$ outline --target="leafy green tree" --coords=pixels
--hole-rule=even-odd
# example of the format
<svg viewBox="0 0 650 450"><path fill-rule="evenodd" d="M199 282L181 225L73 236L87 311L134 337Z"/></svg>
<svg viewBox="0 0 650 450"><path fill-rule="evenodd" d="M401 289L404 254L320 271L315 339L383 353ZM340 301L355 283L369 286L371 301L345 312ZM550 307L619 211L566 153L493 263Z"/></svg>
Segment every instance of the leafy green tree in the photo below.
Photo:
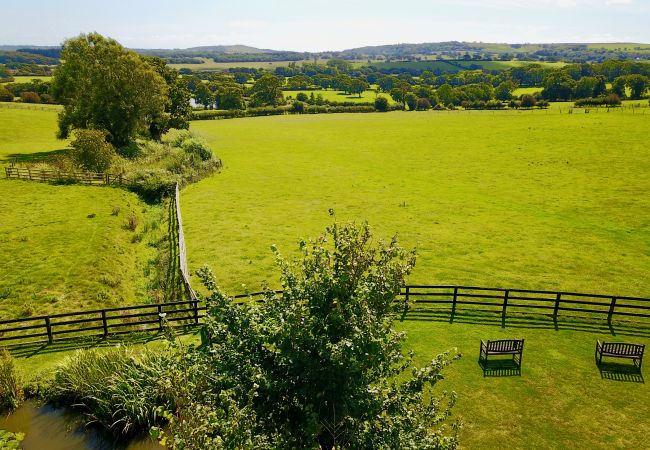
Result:
<svg viewBox="0 0 650 450"><path fill-rule="evenodd" d="M572 99L575 93L576 81L563 71L555 71L548 74L545 78L543 84L544 88L542 92L542 97L547 100L551 101L566 100Z"/></svg>
<svg viewBox="0 0 650 450"><path fill-rule="evenodd" d="M276 106L282 103L284 99L281 88L284 82L278 77L274 75L266 74L259 78L255 83L251 90L251 102L253 106L262 106L267 105Z"/></svg>
<svg viewBox="0 0 650 450"><path fill-rule="evenodd" d="M454 105L458 103L458 99L455 91L453 87L448 84L444 84L436 90L436 95L439 101L445 105L445 106Z"/></svg>
<svg viewBox="0 0 650 450"><path fill-rule="evenodd" d="M228 85L223 87L218 90L216 96L217 100L218 108L223 109L229 110L238 109L244 109L245 106L244 103L243 91L241 87L237 85Z"/></svg>
<svg viewBox="0 0 650 450"><path fill-rule="evenodd" d="M315 100L314 97L313 92L311 92L309 98L306 93L302 92L299 92L296 96L296 100L299 101L304 102L308 102L308 101L313 104Z"/></svg>
<svg viewBox="0 0 650 450"><path fill-rule="evenodd" d="M624 76L623 76L615 78L612 83L611 92L619 97L619 98L624 99L626 98L626 80Z"/></svg>
<svg viewBox="0 0 650 450"><path fill-rule="evenodd" d="M194 97L196 103L203 105L205 109L207 109L213 106L215 102L215 95L206 83L202 83L195 88Z"/></svg>
<svg viewBox="0 0 650 450"><path fill-rule="evenodd" d="M288 86L292 89L298 90L301 89L307 89L311 85L312 81L310 77L302 75L294 76L288 79Z"/></svg>
<svg viewBox="0 0 650 450"><path fill-rule="evenodd" d="M150 125L149 129L151 137L156 140L160 140L163 134L172 129L189 129L189 119L192 111L190 103L191 95L187 85L179 75L178 71L169 68L163 59L156 57L150 57L145 60L151 64L165 81L167 85L169 101L166 104L163 113L153 119Z"/></svg>
<svg viewBox="0 0 650 450"><path fill-rule="evenodd" d="M391 89L389 93L392 99L396 102L402 105L402 109L406 108L405 107L405 97L407 93L407 91L398 87L396 87Z"/></svg>
<svg viewBox="0 0 650 450"><path fill-rule="evenodd" d="M14 96L4 85L0 84L0 101L5 102L11 102L14 100Z"/></svg>
<svg viewBox="0 0 650 450"><path fill-rule="evenodd" d="M642 98L645 92L648 88L650 82L649 78L643 75L636 74L626 76L625 80L626 84L630 89L631 93L631 99L638 99Z"/></svg>
<svg viewBox="0 0 650 450"><path fill-rule="evenodd" d="M607 93L606 78L602 75L597 75L596 78L596 84L594 88L592 96L597 97L603 96Z"/></svg>
<svg viewBox="0 0 650 450"><path fill-rule="evenodd" d="M407 92L404 97L404 101L410 111L414 111L416 109L417 105L418 98L417 97L413 92Z"/></svg>
<svg viewBox="0 0 650 450"><path fill-rule="evenodd" d="M494 94L496 99L503 101L508 101L512 99L513 93L516 88L515 83L509 80L507 80L500 83L495 89Z"/></svg>
<svg viewBox="0 0 650 450"><path fill-rule="evenodd" d="M362 93L366 91L369 87L369 84L365 81L359 78L353 78L350 85L349 92L352 94L358 94L359 97L361 97Z"/></svg>
<svg viewBox="0 0 650 450"><path fill-rule="evenodd" d="M247 82L249 78L248 74L241 72L237 72L233 74L233 77L236 83L240 84L244 85L243 84L247 83Z"/></svg>
<svg viewBox="0 0 650 450"><path fill-rule="evenodd" d="M153 67L137 54L124 48L116 41L96 33L92 33L64 41L61 57L63 63L55 72L51 88L53 96L65 106L59 117L59 137L66 138L72 129L83 128L99 128L107 131L109 141L118 148L125 146L139 133L148 133L152 121L164 115L168 102L168 88L166 82Z"/></svg>
<svg viewBox="0 0 650 450"><path fill-rule="evenodd" d="M440 371L455 358L449 354L440 355L421 369L414 368L414 355L407 356L403 350L404 335L392 329L396 308L394 301L415 262L415 254L400 248L395 237L389 242L375 242L367 224L361 226L333 224L320 238L300 243L301 257L291 264L274 249L281 274L283 294L268 292L263 302L238 306L217 288L210 272L204 268L199 274L208 290L206 334L210 343L205 350L194 350L179 359L180 368L172 378L179 420L172 419L171 429L176 443L183 443L183 448L276 448L280 441L283 448L319 449L404 448L453 449L457 444L455 428L444 425L456 395L441 400L431 389L442 377Z"/></svg>
<svg viewBox="0 0 650 450"><path fill-rule="evenodd" d="M578 80L576 85L575 92L575 98L586 98L595 97L594 92L598 84L598 80L594 77L583 77Z"/></svg>

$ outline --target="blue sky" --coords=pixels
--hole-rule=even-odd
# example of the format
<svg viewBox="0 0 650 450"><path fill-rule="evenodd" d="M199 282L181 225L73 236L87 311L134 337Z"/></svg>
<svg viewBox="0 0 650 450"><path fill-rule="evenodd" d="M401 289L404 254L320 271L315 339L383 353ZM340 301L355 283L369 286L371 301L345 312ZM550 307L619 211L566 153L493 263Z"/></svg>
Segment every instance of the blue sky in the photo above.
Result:
<svg viewBox="0 0 650 450"><path fill-rule="evenodd" d="M243 44L266 48L307 51L338 50L360 46L410 42L430 42L450 40L517 43L534 42L637 42L650 43L650 0L411 0L407 1L363 0L240 0L234 1L212 0L175 1L167 0L96 1L88 0L0 0L1 21L0 44L22 44L55 45L82 32L96 31L115 38L128 47L149 48L183 48L202 45Z"/></svg>

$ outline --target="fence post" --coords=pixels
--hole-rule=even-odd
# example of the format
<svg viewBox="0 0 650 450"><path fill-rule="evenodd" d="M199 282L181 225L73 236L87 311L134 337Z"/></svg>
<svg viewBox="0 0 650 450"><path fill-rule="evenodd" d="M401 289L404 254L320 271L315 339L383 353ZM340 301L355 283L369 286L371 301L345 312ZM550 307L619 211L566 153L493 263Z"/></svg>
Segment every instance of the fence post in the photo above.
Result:
<svg viewBox="0 0 650 450"><path fill-rule="evenodd" d="M103 332L103 337L106 339L108 336L108 331L107 322L106 311L104 310L102 310L101 314L102 318Z"/></svg>
<svg viewBox="0 0 650 450"><path fill-rule="evenodd" d="M405 309L408 308L408 304L410 297L410 286L407 285L405 288L406 290L405 294L404 307Z"/></svg>
<svg viewBox="0 0 650 450"><path fill-rule="evenodd" d="M194 320L196 325L200 324L199 323L198 308L198 300L195 299L193 303L194 305Z"/></svg>
<svg viewBox="0 0 650 450"><path fill-rule="evenodd" d="M608 313L608 324L611 325L612 317L614 313L614 309L616 305L617 299L616 297L612 297L611 303L610 306Z"/></svg>
<svg viewBox="0 0 650 450"><path fill-rule="evenodd" d="M553 315L554 321L557 321L557 317L559 309L559 307L561 299L561 294L562 293L558 292L556 298Z"/></svg>
<svg viewBox="0 0 650 450"><path fill-rule="evenodd" d="M458 292L458 287L454 287L453 295L452 308L452 317L455 315L457 298Z"/></svg>
<svg viewBox="0 0 650 450"><path fill-rule="evenodd" d="M47 316L45 318L45 323L48 340L48 344L52 344L53 342L53 336L51 327L50 318L51 317Z"/></svg>
<svg viewBox="0 0 650 450"><path fill-rule="evenodd" d="M505 321L506 315L507 306L508 302L509 295L509 291L507 288L504 292L503 304L502 313L502 321Z"/></svg>
<svg viewBox="0 0 650 450"><path fill-rule="evenodd" d="M159 327L159 331L163 332L163 326L162 309L162 305L160 304L157 305L158 315Z"/></svg>

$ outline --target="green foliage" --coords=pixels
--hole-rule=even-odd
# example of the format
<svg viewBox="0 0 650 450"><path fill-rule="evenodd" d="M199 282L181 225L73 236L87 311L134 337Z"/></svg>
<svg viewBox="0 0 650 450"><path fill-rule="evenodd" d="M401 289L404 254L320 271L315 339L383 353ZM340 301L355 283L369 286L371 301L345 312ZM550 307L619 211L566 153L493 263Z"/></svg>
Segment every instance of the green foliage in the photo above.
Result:
<svg viewBox="0 0 650 450"><path fill-rule="evenodd" d="M417 105L417 100L418 100L417 96L413 93L411 92L407 92L404 97L404 101L405 103L408 107L408 109L412 111L416 109Z"/></svg>
<svg viewBox="0 0 650 450"><path fill-rule="evenodd" d="M622 102L620 98L615 94L608 94L608 95L595 98L583 98L575 101L574 105L577 107L588 106L606 106L611 107L620 106Z"/></svg>
<svg viewBox="0 0 650 450"><path fill-rule="evenodd" d="M14 95L2 84L0 84L0 102L13 102L14 98Z"/></svg>
<svg viewBox="0 0 650 450"><path fill-rule="evenodd" d="M281 88L283 84L282 80L276 76L267 74L259 78L255 83L251 90L251 106L265 106L267 105L276 106L283 103L283 96Z"/></svg>
<svg viewBox="0 0 650 450"><path fill-rule="evenodd" d="M16 372L13 359L6 349L0 349L0 414L11 411L20 406L24 398L22 384ZM0 434L0 443L2 443L2 437Z"/></svg>
<svg viewBox="0 0 650 450"><path fill-rule="evenodd" d="M65 359L55 371L52 380L44 387L46 400L58 404L73 405L87 415L91 421L98 423L117 435L126 435L138 433L164 421L160 414L160 410L173 410L175 406L172 399L172 392L175 388L165 376L171 365L171 357L163 352L144 351L139 355L130 350L120 347L108 350L90 350L78 351Z"/></svg>
<svg viewBox="0 0 650 450"><path fill-rule="evenodd" d="M206 142L200 139L194 137L192 138L186 139L182 142L181 147L186 153L198 155L202 161L207 161L213 159L213 154L211 149Z"/></svg>
<svg viewBox="0 0 650 450"><path fill-rule="evenodd" d="M65 41L62 51L63 64L56 70L52 83L52 94L66 106L59 119L59 137L67 137L73 128L95 128L107 130L110 142L118 148L127 144L137 133L150 133L149 128L155 119L164 115L169 101L168 97L169 89L165 81L155 69L134 52L127 50L114 40L101 36L95 32Z"/></svg>
<svg viewBox="0 0 650 450"><path fill-rule="evenodd" d="M523 96L522 94L520 106L524 108L531 108L535 106L536 106L537 102L536 98L533 95L529 94L524 94Z"/></svg>
<svg viewBox="0 0 650 450"><path fill-rule="evenodd" d="M495 99L503 101L507 101L512 99L513 93L516 88L515 83L509 80L508 81L504 81L499 84L495 89Z"/></svg>
<svg viewBox="0 0 650 450"><path fill-rule="evenodd" d="M104 172L110 167L115 155L115 151L112 145L106 141L106 132L102 130L90 129L79 129L75 131L75 138L71 144L72 148L71 155L78 165L87 170L98 172Z"/></svg>
<svg viewBox="0 0 650 450"><path fill-rule="evenodd" d="M576 81L571 78L568 74L562 71L555 71L557 72L552 72L544 79L543 83L544 89L542 93L543 98L550 101L569 100L573 98L576 86Z"/></svg>
<svg viewBox="0 0 650 450"><path fill-rule="evenodd" d="M305 103L304 103L301 101L295 100L292 105L292 109L294 113L301 114L305 112Z"/></svg>
<svg viewBox="0 0 650 450"><path fill-rule="evenodd" d="M194 371L197 377L192 383L203 388L185 392L190 399L177 400L180 416L186 421L191 410L211 411L229 422L218 394L227 393L237 412L250 411L256 421L243 430L266 438L256 443L257 448L273 448L268 442L282 442L286 448L456 448L456 436L442 424L449 415L454 396L444 405L430 390L441 378L440 371L454 359L448 354L440 355L420 370L414 367L413 357L403 354L404 335L393 331L394 300L415 262L415 253L402 249L394 237L390 242L374 241L368 225L339 225L335 223L316 239L300 243L301 258L292 263L285 259L274 249L284 292L280 296L269 291L263 303L236 306L216 286L210 272L206 268L199 274L210 292L206 330L211 342L208 353L198 355L202 369ZM204 429L204 419L195 424L186 422L186 430L172 425L177 440L188 441L191 435L187 430ZM231 442L224 442L224 447L233 448Z"/></svg>
<svg viewBox="0 0 650 450"><path fill-rule="evenodd" d="M22 448L21 443L24 438L24 433L14 433L3 430L0 430L0 449L7 450L19 450Z"/></svg>
<svg viewBox="0 0 650 450"><path fill-rule="evenodd" d="M387 97L379 96L375 99L374 106L376 110L382 112L386 112L388 109L389 105Z"/></svg>

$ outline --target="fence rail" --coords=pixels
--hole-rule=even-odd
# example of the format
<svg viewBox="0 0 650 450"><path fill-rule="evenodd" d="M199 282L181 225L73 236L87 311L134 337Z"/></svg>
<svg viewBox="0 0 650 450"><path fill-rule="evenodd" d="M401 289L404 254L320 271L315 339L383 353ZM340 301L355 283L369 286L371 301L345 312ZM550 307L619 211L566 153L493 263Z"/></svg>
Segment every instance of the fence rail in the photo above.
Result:
<svg viewBox="0 0 650 450"><path fill-rule="evenodd" d="M50 169L36 169L21 167L5 167L5 173L7 178L14 179L19 179L44 182L59 181L68 181L92 185L122 185L123 181L123 176L118 174L101 173L93 172L62 172Z"/></svg>
<svg viewBox="0 0 650 450"><path fill-rule="evenodd" d="M179 186L178 182L175 187L174 205L175 213L175 219L177 223L178 247L179 267L184 287L189 299L197 303L198 299L191 286L189 278L189 272L187 262L187 257L185 241L182 221Z"/></svg>
<svg viewBox="0 0 650 450"><path fill-rule="evenodd" d="M406 308L410 308L417 304L434 305L433 310L448 313L451 317L466 312L479 312L496 314L506 320L508 312L531 312L547 316L556 322L559 317L574 317L584 314L590 319L606 319L610 325L615 317L650 319L650 299L646 298L565 292L447 285L442 286L420 285L406 285L396 300ZM52 343L57 340L75 337L100 337L137 332L160 332L166 319L172 326L193 326L201 324L207 307L195 296L186 301L75 312L0 321L0 342L10 344L32 342ZM234 296L234 302L263 301L264 291ZM278 295L283 291L273 291Z"/></svg>

